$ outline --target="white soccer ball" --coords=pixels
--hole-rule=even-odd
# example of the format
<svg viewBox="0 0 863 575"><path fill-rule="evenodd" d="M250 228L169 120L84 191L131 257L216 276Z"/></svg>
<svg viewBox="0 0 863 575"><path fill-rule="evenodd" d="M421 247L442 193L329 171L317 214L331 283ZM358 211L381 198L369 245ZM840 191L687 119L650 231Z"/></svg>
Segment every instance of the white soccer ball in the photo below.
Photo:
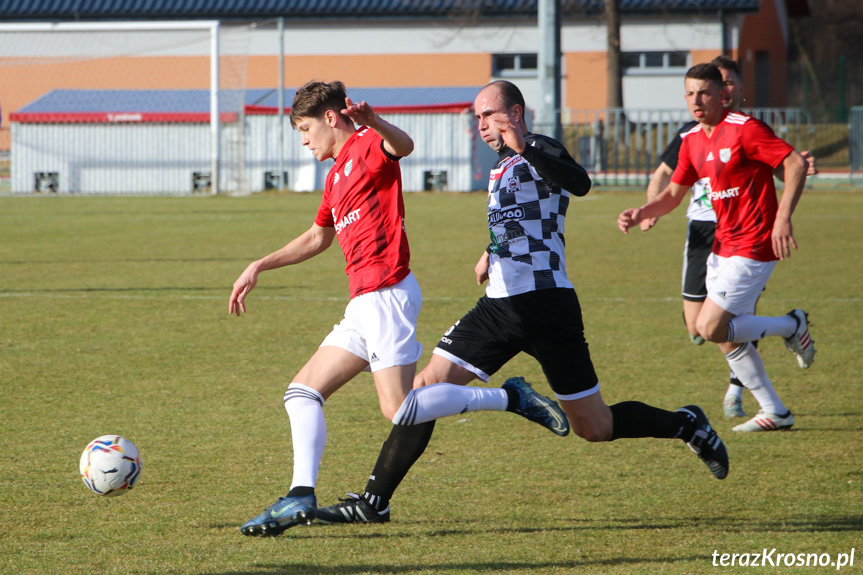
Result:
<svg viewBox="0 0 863 575"><path fill-rule="evenodd" d="M132 442L125 438L117 435L105 435L95 439L89 443L81 455L80 464L80 472L82 479L89 489L100 496L115 496L123 494L134 487L140 476L142 465L138 450Z"/></svg>

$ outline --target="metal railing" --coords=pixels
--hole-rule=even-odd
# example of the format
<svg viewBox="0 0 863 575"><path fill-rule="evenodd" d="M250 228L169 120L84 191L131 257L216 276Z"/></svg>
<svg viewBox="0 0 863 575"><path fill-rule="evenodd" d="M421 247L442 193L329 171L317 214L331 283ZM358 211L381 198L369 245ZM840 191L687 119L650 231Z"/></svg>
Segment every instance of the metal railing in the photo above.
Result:
<svg viewBox="0 0 863 575"><path fill-rule="evenodd" d="M616 108L596 110L567 110L562 113L563 130L563 142L576 160L590 172L595 184L602 186L626 186L641 187L646 186L652 173L658 164L660 155L680 127L692 118L687 110L639 110ZM809 149L815 129L811 124L808 113L796 108L762 108L743 110L748 114L769 124L776 134L800 150ZM542 126L537 126L537 131L541 131Z"/></svg>
<svg viewBox="0 0 863 575"><path fill-rule="evenodd" d="M863 106L851 107L849 127L849 153L850 175L852 179L863 179Z"/></svg>

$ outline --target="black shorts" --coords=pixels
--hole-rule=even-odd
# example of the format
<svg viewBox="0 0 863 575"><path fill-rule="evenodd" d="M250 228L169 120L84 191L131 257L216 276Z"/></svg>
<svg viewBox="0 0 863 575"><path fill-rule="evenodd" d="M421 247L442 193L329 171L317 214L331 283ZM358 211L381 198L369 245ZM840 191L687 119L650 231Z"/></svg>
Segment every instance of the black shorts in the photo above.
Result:
<svg viewBox="0 0 863 575"><path fill-rule="evenodd" d="M684 300L702 302L707 298L706 277L706 263L713 247L716 222L691 220L688 224L687 238L685 247L682 280L682 295Z"/></svg>
<svg viewBox="0 0 863 575"><path fill-rule="evenodd" d="M524 351L538 360L552 390L560 397L584 393L596 387L598 383L585 338L580 306L575 290L567 288L553 288L502 298L482 297L473 309L446 332L437 345L435 352L471 371L485 381L518 353Z"/></svg>

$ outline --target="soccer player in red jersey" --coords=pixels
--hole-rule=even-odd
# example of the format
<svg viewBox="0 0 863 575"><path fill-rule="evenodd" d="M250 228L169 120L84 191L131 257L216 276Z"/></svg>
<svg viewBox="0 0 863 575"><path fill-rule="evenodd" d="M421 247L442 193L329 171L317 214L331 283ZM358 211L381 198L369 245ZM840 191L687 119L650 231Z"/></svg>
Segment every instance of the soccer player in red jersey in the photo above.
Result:
<svg viewBox="0 0 863 575"><path fill-rule="evenodd" d="M692 194L687 210L688 226L685 247L682 281L683 313L684 321L692 343L702 345L705 341L698 333L696 326L698 315L707 296L706 280L707 260L713 248L716 223L716 216L710 203L709 190L699 182L691 186ZM699 123L693 120L684 124L660 156L661 162L654 172L647 188L647 201L651 200L668 186L678 162L679 151L682 144L682 135L687 133ZM730 112L740 112L743 102L743 85L739 69L735 61L725 56L718 56L711 61L721 72L727 97L722 103ZM742 407L742 384L732 371L723 401L725 417L747 417ZM808 151L800 151L808 163L807 177L818 173L814 157ZM646 231L656 224L657 218L642 220L640 227L642 231ZM781 167L773 173L780 180L785 179ZM752 343L757 347L757 340Z"/></svg>
<svg viewBox="0 0 863 575"><path fill-rule="evenodd" d="M317 160L336 160L328 175L319 210L311 228L280 249L250 264L234 283L229 302L229 313L245 313L245 299L255 286L260 272L299 263L326 251L336 237L344 253L351 297L343 318L291 382L284 398L291 425L294 454L293 477L289 493L240 528L244 535L277 535L292 526L313 521L317 508L315 485L327 435L323 409L325 399L361 372L369 369L373 374L381 411L388 420L412 426L468 411L486 410L511 411L547 427L550 420L567 422L558 404L528 388L474 388L444 383L413 391L412 386L422 348L416 337L416 323L422 304L421 290L409 267L410 252L404 222L405 215L399 159L412 153L414 144L409 135L381 118L367 102L352 103L342 82L311 82L298 89L290 112L291 122ZM536 407L528 412L520 408L526 402Z"/></svg>
<svg viewBox="0 0 863 575"><path fill-rule="evenodd" d="M787 348L795 354L800 367L809 368L816 350L809 335L807 314L798 308L781 317L754 316L754 306L778 260L786 259L797 245L793 235L791 217L803 191L808 164L804 158L759 120L723 108L723 99L727 99L720 70L714 64L699 64L688 70L685 79L685 95L688 108L698 125L684 135L677 165L668 188L643 206L626 210L618 217L618 226L624 233L644 220L667 214L679 204L691 185L700 180L705 180L717 221L713 250L707 261L707 297L696 321L699 334L707 340L718 343L732 370L758 401L761 409L754 418L733 428L737 431L767 431L791 428L794 417L775 392L757 350L750 342L772 335L784 337ZM786 185L778 202L773 180L773 170L782 167Z"/></svg>

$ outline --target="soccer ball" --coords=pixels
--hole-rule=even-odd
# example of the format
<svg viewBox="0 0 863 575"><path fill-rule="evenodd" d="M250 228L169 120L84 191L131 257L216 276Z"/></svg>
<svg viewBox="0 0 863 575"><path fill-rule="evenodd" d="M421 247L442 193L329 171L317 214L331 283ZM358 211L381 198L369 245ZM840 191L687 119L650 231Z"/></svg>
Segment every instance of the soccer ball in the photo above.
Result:
<svg viewBox="0 0 863 575"><path fill-rule="evenodd" d="M80 459L80 472L82 479L89 489L100 496L115 496L123 494L134 487L140 476L142 465L138 450L132 442L125 438L117 435L105 435L95 439L89 443L83 452Z"/></svg>

